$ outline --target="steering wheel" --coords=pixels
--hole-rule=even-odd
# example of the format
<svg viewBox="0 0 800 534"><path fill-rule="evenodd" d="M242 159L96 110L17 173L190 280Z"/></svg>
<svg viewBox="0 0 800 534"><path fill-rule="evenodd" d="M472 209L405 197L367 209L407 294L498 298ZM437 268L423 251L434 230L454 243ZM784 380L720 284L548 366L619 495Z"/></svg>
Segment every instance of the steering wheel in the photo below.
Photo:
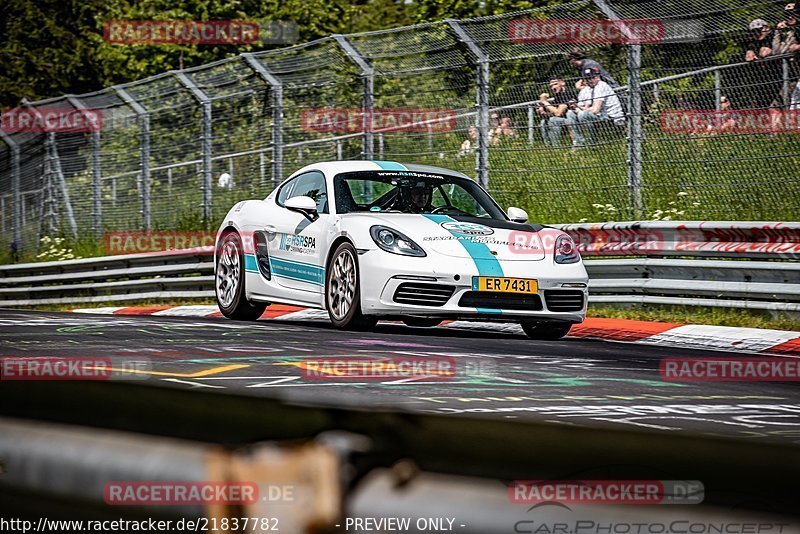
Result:
<svg viewBox="0 0 800 534"><path fill-rule="evenodd" d="M452 208L449 206L441 206L434 208L431 212L431 214L437 214Z"/></svg>

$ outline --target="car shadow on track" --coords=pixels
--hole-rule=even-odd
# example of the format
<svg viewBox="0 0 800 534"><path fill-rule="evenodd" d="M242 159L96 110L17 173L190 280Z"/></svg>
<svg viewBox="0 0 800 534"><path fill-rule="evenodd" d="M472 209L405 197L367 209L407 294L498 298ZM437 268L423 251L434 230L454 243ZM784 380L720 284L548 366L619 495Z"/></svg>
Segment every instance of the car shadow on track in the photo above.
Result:
<svg viewBox="0 0 800 534"><path fill-rule="evenodd" d="M501 338L517 340L529 338L522 333L511 332L500 330L461 329L442 327L411 327L401 323L389 322L381 322L372 329L360 331L349 331L336 329L331 323L321 320L317 321L301 320L282 320L273 322L301 327L312 327L332 331L356 333L360 335L379 334L425 336L441 338L462 338L495 339ZM274 321L261 319L260 324L266 324ZM509 323L498 323L498 325L506 325Z"/></svg>

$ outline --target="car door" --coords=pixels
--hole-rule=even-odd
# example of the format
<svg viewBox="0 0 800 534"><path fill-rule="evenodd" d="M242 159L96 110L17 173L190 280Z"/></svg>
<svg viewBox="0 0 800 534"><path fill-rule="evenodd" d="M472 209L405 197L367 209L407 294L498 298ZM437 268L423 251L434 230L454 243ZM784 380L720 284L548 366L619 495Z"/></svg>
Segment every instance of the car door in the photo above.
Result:
<svg viewBox="0 0 800 534"><path fill-rule="evenodd" d="M317 293L323 293L325 281L324 270L330 221L328 194L324 173L317 171L310 171L300 175L283 185L276 198L278 215L270 224L267 230L274 233L270 241L270 262L273 276L281 286L293 289ZM307 196L316 201L319 218L312 222L305 215L285 208L285 202L295 196Z"/></svg>

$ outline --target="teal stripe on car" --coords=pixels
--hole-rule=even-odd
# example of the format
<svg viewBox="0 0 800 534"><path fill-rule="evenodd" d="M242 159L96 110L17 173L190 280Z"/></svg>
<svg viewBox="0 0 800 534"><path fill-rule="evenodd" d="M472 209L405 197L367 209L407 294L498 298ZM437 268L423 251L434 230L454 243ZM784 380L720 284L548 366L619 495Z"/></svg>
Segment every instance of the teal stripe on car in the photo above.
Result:
<svg viewBox="0 0 800 534"><path fill-rule="evenodd" d="M405 166L399 163L390 161L383 161L373 160L373 163L377 164L382 170L399 170L404 171L409 170Z"/></svg>
<svg viewBox="0 0 800 534"><path fill-rule="evenodd" d="M324 286L324 268L311 264L270 257L270 263L273 275L298 281L305 282L320 286Z"/></svg>
<svg viewBox="0 0 800 534"><path fill-rule="evenodd" d="M466 239L456 239L466 251L478 269L479 276L488 276L503 277L504 273L501 265L485 243L477 242ZM424 214L423 216L439 225L446 222L458 222L449 216L442 215ZM501 310L489 308L476 308L477 313L492 314L502 314ZM451 235L455 237L469 237L450 231Z"/></svg>
<svg viewBox="0 0 800 534"><path fill-rule="evenodd" d="M249 254L244 254L245 272L252 272L259 273L256 260L255 255Z"/></svg>

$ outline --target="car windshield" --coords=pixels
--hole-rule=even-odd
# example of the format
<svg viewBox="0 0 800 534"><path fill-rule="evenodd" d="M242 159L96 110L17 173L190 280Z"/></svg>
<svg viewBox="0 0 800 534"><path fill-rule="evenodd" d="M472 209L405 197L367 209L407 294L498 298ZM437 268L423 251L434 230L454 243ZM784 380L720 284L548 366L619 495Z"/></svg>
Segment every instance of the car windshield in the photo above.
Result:
<svg viewBox="0 0 800 534"><path fill-rule="evenodd" d="M407 171L361 171L339 174L333 179L337 213L367 212L433 214L507 220L503 212L487 193L470 179L438 174Z"/></svg>

